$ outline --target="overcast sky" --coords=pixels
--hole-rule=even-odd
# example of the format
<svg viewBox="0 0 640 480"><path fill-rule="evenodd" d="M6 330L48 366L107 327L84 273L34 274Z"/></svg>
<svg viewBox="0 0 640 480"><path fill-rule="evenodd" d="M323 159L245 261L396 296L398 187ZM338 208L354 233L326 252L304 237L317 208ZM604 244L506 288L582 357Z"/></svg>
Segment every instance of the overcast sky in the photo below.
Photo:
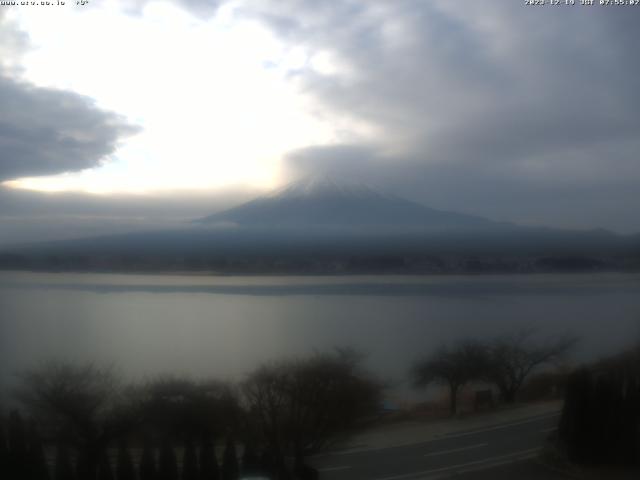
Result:
<svg viewBox="0 0 640 480"><path fill-rule="evenodd" d="M639 76L640 6L525 6L523 1L318 0L91 0L87 6L0 6L0 244L170 226L224 208L301 175L317 172L369 183L430 206L522 223L577 228L605 227L620 232L640 232L640 103Z"/></svg>

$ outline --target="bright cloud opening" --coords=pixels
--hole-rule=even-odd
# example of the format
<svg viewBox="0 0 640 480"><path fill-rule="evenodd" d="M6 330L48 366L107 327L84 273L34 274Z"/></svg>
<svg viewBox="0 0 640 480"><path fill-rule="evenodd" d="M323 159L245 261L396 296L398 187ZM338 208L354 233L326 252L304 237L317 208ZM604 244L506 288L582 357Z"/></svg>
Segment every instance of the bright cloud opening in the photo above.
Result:
<svg viewBox="0 0 640 480"><path fill-rule="evenodd" d="M77 190L91 192L145 191L181 188L214 188L235 183L269 188L277 182L280 161L286 152L301 147L335 142L337 133L326 121L313 116L309 99L296 91L295 84L289 77L290 72L309 63L309 55L302 46L286 46L268 30L257 23L234 18L232 5L225 7L212 19L199 21L171 3L150 2L140 15L127 15L118 8L117 2L106 2L97 8L16 9L16 21L29 34L34 47L22 58L23 78L39 86L66 89L91 97L99 107L117 112L144 130L136 136L126 139L114 154L99 167L86 171L47 177L17 179L5 183L11 187L50 191Z"/></svg>

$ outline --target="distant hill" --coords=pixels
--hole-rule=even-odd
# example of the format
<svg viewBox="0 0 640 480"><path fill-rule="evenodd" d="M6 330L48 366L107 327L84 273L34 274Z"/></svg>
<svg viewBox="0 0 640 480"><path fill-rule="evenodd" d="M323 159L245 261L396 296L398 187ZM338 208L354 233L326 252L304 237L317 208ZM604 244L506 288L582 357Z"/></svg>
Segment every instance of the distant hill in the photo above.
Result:
<svg viewBox="0 0 640 480"><path fill-rule="evenodd" d="M582 231L526 227L459 213L437 210L362 185L315 177L295 182L273 193L219 213L188 223L180 230L144 232L37 244L0 251L0 269L143 271L214 271L224 273L285 273L308 274L343 273L498 273L626 271L640 271L640 235L623 236L601 229Z"/></svg>
<svg viewBox="0 0 640 480"><path fill-rule="evenodd" d="M340 181L325 177L310 177L290 184L275 192L222 212L197 220L204 225L233 224L241 226L261 226L294 228L303 227L382 228L418 228L432 230L490 228L504 225L479 217L464 214L433 209L394 195L382 193L366 185Z"/></svg>

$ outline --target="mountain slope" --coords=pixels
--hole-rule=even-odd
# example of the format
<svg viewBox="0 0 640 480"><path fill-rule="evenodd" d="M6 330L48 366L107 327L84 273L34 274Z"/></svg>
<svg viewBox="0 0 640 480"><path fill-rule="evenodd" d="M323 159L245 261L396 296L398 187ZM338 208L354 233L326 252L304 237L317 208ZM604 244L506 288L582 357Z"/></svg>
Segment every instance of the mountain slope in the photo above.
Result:
<svg viewBox="0 0 640 480"><path fill-rule="evenodd" d="M28 245L0 251L0 269L146 271L214 271L230 273L508 273L572 271L640 271L640 236L621 236L603 230L579 231L528 227L496 222L464 214L435 210L393 195L383 194L363 185L313 178L291 184L280 190L242 205L188 224L179 230L134 233Z"/></svg>
<svg viewBox="0 0 640 480"><path fill-rule="evenodd" d="M243 226L283 226L290 227L327 226L356 228L363 227L413 227L439 230L453 228L485 228L501 225L480 217L432 209L396 196L381 193L365 185L335 181L325 177L312 177L290 184L270 195L261 197L231 209L204 218L198 221L204 224L231 223Z"/></svg>

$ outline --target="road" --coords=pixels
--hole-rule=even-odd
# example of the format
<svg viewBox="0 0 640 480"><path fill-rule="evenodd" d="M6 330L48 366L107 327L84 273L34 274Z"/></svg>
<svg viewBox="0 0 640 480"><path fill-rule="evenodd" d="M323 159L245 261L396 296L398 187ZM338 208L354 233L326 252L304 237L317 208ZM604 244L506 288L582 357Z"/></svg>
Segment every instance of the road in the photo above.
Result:
<svg viewBox="0 0 640 480"><path fill-rule="evenodd" d="M411 480L445 478L449 476L496 468L496 472L507 471L517 465L521 468L526 468L527 460L536 456L543 444L545 439L556 427L559 413L551 413L523 419L509 423L495 425L476 430L458 432L420 443L386 448L366 449L354 452L342 453L338 452L315 457L312 461L313 465L320 470L320 480ZM467 478L475 478L472 474Z"/></svg>

